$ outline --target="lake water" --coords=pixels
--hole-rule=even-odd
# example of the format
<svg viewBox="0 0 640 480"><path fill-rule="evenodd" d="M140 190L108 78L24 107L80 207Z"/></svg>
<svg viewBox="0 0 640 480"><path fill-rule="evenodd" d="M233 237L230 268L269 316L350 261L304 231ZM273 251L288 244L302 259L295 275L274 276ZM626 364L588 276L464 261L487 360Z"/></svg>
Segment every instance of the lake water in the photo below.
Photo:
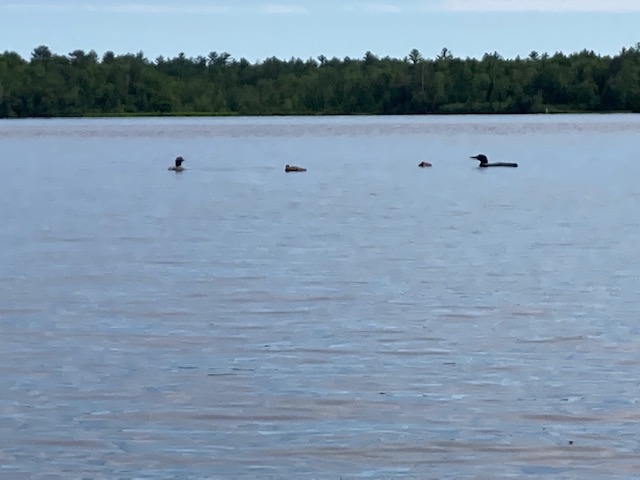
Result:
<svg viewBox="0 0 640 480"><path fill-rule="evenodd" d="M0 181L0 353L0 479L144 479L631 478L640 476L640 115L564 116L528 116L0 120L0 152L5 166ZM518 161L519 169L481 169L468 157L479 152L496 161ZM183 174L166 171L178 154L187 158ZM307 173L283 173L286 163L308 167ZM434 163L430 170L416 167L422 159Z"/></svg>

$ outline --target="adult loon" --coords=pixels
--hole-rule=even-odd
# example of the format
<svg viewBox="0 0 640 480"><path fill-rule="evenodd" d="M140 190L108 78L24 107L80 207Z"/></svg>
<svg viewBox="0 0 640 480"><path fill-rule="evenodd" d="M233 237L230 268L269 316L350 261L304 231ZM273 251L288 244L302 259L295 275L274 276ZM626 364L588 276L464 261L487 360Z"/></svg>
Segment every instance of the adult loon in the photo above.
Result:
<svg viewBox="0 0 640 480"><path fill-rule="evenodd" d="M182 163L186 160L183 157L179 156L175 158L175 165L168 168L168 170L177 172L181 172L185 169L182 167Z"/></svg>
<svg viewBox="0 0 640 480"><path fill-rule="evenodd" d="M518 163L499 162L493 163L489 163L486 155L482 154L478 154L478 155L469 157L480 161L479 167L518 167Z"/></svg>
<svg viewBox="0 0 640 480"><path fill-rule="evenodd" d="M306 170L306 168L295 166L291 166L288 164L286 164L285 167L285 172L305 172Z"/></svg>
<svg viewBox="0 0 640 480"><path fill-rule="evenodd" d="M418 164L418 167L424 168L426 167L430 167L433 165L429 162L423 161Z"/></svg>

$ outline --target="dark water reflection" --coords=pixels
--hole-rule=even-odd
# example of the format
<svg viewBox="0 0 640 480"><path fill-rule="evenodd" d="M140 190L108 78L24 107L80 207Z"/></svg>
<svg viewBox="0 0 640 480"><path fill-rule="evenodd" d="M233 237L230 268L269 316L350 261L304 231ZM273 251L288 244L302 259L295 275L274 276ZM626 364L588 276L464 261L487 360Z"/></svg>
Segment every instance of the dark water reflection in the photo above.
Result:
<svg viewBox="0 0 640 480"><path fill-rule="evenodd" d="M7 166L0 182L2 199L0 249L0 430L0 479L115 478L631 478L640 476L640 359L640 307L639 116L609 116L179 119L0 121L0 147ZM468 156L482 152L499 161L518 161L519 169L478 170ZM165 170L176 155L185 155L187 171L178 175ZM285 163L307 166L306 174L284 174ZM421 159L433 162L432 169L417 169Z"/></svg>

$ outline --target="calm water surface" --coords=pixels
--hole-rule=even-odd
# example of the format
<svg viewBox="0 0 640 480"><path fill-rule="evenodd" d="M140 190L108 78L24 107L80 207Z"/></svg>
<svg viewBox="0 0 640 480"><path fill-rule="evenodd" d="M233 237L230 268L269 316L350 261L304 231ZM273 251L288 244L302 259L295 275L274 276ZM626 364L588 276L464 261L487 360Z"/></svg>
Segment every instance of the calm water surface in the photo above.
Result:
<svg viewBox="0 0 640 480"><path fill-rule="evenodd" d="M0 180L0 353L0 479L136 479L636 478L640 477L640 115L558 116L48 120L0 121L0 151L5 167ZM469 156L479 152L496 161L518 161L519 169L478 169ZM187 158L182 175L166 171L176 154ZM284 174L285 163L307 166L305 174ZM423 159L435 164L431 169L416 168Z"/></svg>

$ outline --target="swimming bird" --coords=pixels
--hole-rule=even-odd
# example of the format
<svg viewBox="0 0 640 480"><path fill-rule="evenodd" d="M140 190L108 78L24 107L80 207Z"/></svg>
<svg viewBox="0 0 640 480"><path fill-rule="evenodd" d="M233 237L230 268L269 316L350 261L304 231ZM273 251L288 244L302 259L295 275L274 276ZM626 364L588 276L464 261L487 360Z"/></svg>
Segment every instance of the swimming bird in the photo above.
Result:
<svg viewBox="0 0 640 480"><path fill-rule="evenodd" d="M516 163L501 162L489 163L486 155L482 154L478 154L478 155L469 157L480 161L479 167L518 167L518 164Z"/></svg>
<svg viewBox="0 0 640 480"><path fill-rule="evenodd" d="M285 172L304 172L308 169L301 167L295 166L291 166L288 164L286 164L285 167Z"/></svg>
<svg viewBox="0 0 640 480"><path fill-rule="evenodd" d="M430 167L433 165L429 162L423 161L418 164L418 167L424 168L425 167Z"/></svg>
<svg viewBox="0 0 640 480"><path fill-rule="evenodd" d="M181 172L185 169L182 167L182 163L186 160L183 157L179 156L175 158L175 165L168 168L168 170L177 172Z"/></svg>

